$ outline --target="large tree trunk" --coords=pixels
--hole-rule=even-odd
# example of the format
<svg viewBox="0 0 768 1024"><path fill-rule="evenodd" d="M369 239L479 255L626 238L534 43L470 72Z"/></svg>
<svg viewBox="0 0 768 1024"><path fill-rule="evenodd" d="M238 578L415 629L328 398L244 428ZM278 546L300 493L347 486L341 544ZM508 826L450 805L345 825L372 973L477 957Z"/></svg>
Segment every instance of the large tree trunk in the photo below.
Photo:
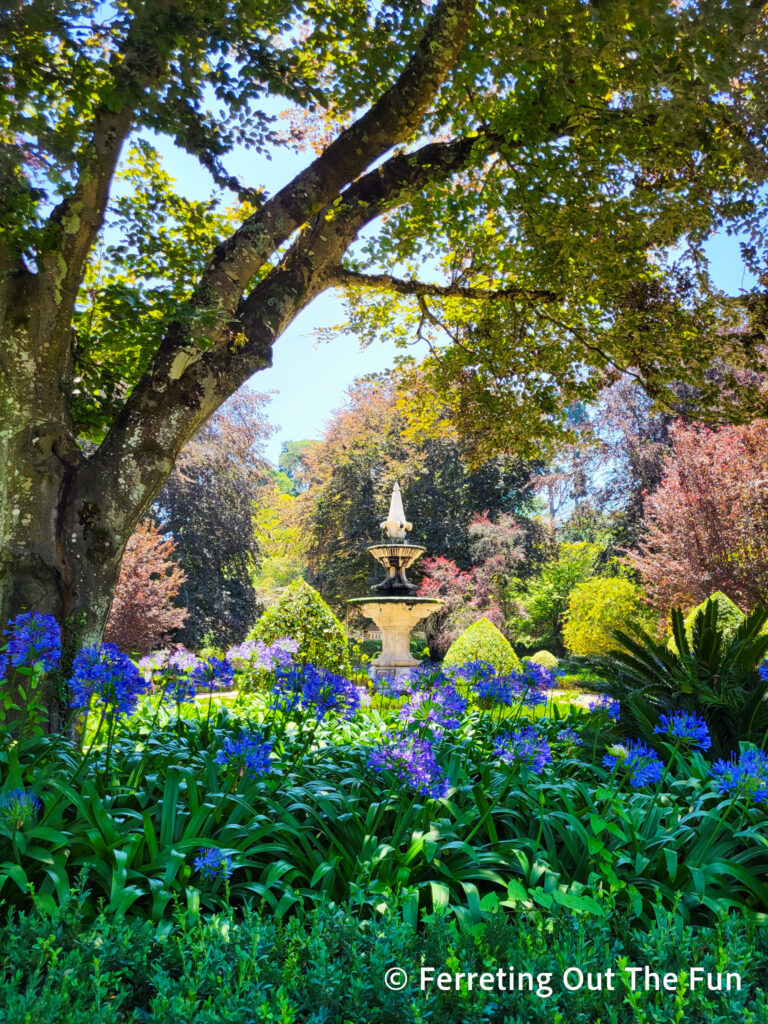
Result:
<svg viewBox="0 0 768 1024"><path fill-rule="evenodd" d="M64 626L80 611L84 612L83 641L98 642L105 626L125 544L129 534L127 521L116 532L99 521L96 500L81 492L84 458L75 438L63 385L70 369L65 363L69 346L59 347L47 318L45 297L38 294L37 281L30 277L25 283L36 301L7 305L2 341L0 393L0 625L22 611L34 609L51 614ZM51 699L51 724L58 722L60 710Z"/></svg>

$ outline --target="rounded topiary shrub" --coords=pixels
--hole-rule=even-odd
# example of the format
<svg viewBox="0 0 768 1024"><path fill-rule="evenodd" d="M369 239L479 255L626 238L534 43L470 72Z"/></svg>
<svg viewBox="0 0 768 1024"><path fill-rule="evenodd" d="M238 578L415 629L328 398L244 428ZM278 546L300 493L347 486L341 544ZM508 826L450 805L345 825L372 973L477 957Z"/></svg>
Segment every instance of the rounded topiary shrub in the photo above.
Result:
<svg viewBox="0 0 768 1024"><path fill-rule="evenodd" d="M542 650L535 653L525 660L540 665L550 670L557 668L559 662L557 657L547 650Z"/></svg>
<svg viewBox="0 0 768 1024"><path fill-rule="evenodd" d="M445 656L443 664L449 666L480 660L488 662L494 666L499 673L522 672L522 666L510 643L492 622L483 617L468 627L450 646Z"/></svg>
<svg viewBox="0 0 768 1024"><path fill-rule="evenodd" d="M572 590L569 597L567 618L563 631L564 644L570 652L578 656L604 655L620 646L613 634L614 630L626 632L635 624L647 630L653 629L653 615L646 602L642 589L630 580L620 577L597 577L581 583Z"/></svg>
<svg viewBox="0 0 768 1024"><path fill-rule="evenodd" d="M303 664L311 664L346 676L351 673L346 633L342 624L316 590L300 578L289 585L277 602L266 610L249 635L249 639L256 640L269 644L281 637L292 637L298 644L298 650L293 659Z"/></svg>
<svg viewBox="0 0 768 1024"><path fill-rule="evenodd" d="M722 592L718 591L712 594L709 599L717 605L718 614L717 621L718 629L722 632L725 642L731 641L744 618L744 614L732 600ZM689 611L684 620L684 624L689 643L691 642L693 625L696 617L706 607L706 600Z"/></svg>

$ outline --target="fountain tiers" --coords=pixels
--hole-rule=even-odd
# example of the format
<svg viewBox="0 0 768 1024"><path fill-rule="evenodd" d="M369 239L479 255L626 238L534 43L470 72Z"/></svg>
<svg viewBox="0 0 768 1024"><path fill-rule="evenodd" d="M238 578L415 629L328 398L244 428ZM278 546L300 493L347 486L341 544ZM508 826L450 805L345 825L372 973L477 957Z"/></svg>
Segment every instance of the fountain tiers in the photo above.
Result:
<svg viewBox="0 0 768 1024"><path fill-rule="evenodd" d="M399 484L394 484L388 517L381 525L387 540L366 550L385 568L387 574L384 580L371 589L379 592L377 597L352 599L347 603L354 606L365 616L373 620L382 632L382 650L371 666L372 677L387 676L396 678L420 663L410 655L410 632L419 622L443 606L444 602L437 598L416 597L417 586L409 582L404 572L426 551L424 547L405 542L406 535L412 528L412 524L406 521Z"/></svg>

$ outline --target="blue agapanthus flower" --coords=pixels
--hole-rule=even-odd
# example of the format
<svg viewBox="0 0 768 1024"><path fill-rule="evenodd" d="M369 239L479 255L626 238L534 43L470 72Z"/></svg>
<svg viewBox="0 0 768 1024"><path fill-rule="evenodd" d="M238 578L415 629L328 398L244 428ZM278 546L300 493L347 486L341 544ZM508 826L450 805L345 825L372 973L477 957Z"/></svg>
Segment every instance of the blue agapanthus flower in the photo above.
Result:
<svg viewBox="0 0 768 1024"><path fill-rule="evenodd" d="M413 725L419 728L429 728L435 736L443 735L444 731L458 728L462 718L468 707L468 701L459 694L454 687L449 684L430 691L418 690L412 693L408 701L400 710L400 717L404 724Z"/></svg>
<svg viewBox="0 0 768 1024"><path fill-rule="evenodd" d="M655 752L641 741L629 740L622 744L611 745L603 759L604 766L611 771L617 769L628 774L630 785L634 788L640 788L660 781L664 767L663 763Z"/></svg>
<svg viewBox="0 0 768 1024"><path fill-rule="evenodd" d="M411 734L390 739L369 752L368 764L377 771L391 770L402 783L417 793L435 799L442 799L450 788L450 781L437 761L433 745L427 740Z"/></svg>
<svg viewBox="0 0 768 1024"><path fill-rule="evenodd" d="M487 661L480 659L466 662L449 668L454 677L464 679L469 682L475 682L480 679L495 677L498 673L494 665Z"/></svg>
<svg viewBox="0 0 768 1024"><path fill-rule="evenodd" d="M234 685L234 666L225 658L212 657L198 663L191 673L191 683L200 690L209 691L217 690L222 691L231 689Z"/></svg>
<svg viewBox="0 0 768 1024"><path fill-rule="evenodd" d="M196 698L197 693L195 685L189 677L183 674L169 672L161 682L162 690L162 697L163 701L172 702L179 704L192 701Z"/></svg>
<svg viewBox="0 0 768 1024"><path fill-rule="evenodd" d="M764 682L768 682L768 660L764 660L758 669L758 673L760 677Z"/></svg>
<svg viewBox="0 0 768 1024"><path fill-rule="evenodd" d="M557 732L557 739L561 742L571 745L579 746L584 744L584 741L580 734L574 728L567 727Z"/></svg>
<svg viewBox="0 0 768 1024"><path fill-rule="evenodd" d="M151 683L157 681L167 669L168 661L168 652L156 651L142 657L137 661L137 667L146 680Z"/></svg>
<svg viewBox="0 0 768 1024"><path fill-rule="evenodd" d="M6 655L0 654L0 680L4 680L8 677L9 660Z"/></svg>
<svg viewBox="0 0 768 1024"><path fill-rule="evenodd" d="M298 710L313 715L319 722L332 713L350 719L359 709L360 698L357 688L348 680L328 670L309 665L278 670L276 681L272 689L275 698L271 708L286 714Z"/></svg>
<svg viewBox="0 0 768 1024"><path fill-rule="evenodd" d="M757 748L750 748L741 752L738 756L734 753L728 761L721 759L715 762L710 769L710 774L716 779L719 791L723 794L738 794L747 798L756 803L768 802L768 754Z"/></svg>
<svg viewBox="0 0 768 1024"><path fill-rule="evenodd" d="M470 676L472 686L478 706L484 709L488 709L498 706L510 706L519 696L518 690L513 680L507 676L499 675L493 666L486 662L476 662L469 665L475 667L475 671Z"/></svg>
<svg viewBox="0 0 768 1024"><path fill-rule="evenodd" d="M411 691L428 690L444 686L451 681L445 673L441 664L426 660L410 670L404 675L400 677L402 682L407 684Z"/></svg>
<svg viewBox="0 0 768 1024"><path fill-rule="evenodd" d="M227 659L233 663L238 670L242 670L248 667L262 669L266 671L273 671L279 668L287 668L293 663L293 655L298 652L299 644L295 639L288 637L280 637L268 645L259 640L248 640L232 647L226 652Z"/></svg>
<svg viewBox="0 0 768 1024"><path fill-rule="evenodd" d="M523 765L537 772L541 772L546 764L551 763L552 759L551 749L546 739L540 735L534 727L528 727L512 732L504 732L499 735L493 754L508 765Z"/></svg>
<svg viewBox="0 0 768 1024"><path fill-rule="evenodd" d="M0 796L0 819L10 828L16 830L23 828L24 824L41 811L42 805L38 797L30 791L16 788Z"/></svg>
<svg viewBox="0 0 768 1024"><path fill-rule="evenodd" d="M189 672L197 668L201 663L201 659L196 655L185 648L181 647L171 653L167 662L168 667L178 672Z"/></svg>
<svg viewBox="0 0 768 1024"><path fill-rule="evenodd" d="M589 704L589 710L592 712L601 712L606 714L615 721L618 721L620 717L620 706L619 702L611 698L607 694L603 694L597 699Z"/></svg>
<svg viewBox="0 0 768 1024"><path fill-rule="evenodd" d="M216 761L221 764L238 769L240 773L255 777L267 774L272 769L272 744L263 740L261 733L253 732L242 732L236 739L226 738L216 757Z"/></svg>
<svg viewBox="0 0 768 1024"><path fill-rule="evenodd" d="M4 632L8 639L8 655L12 668L24 665L31 666L41 662L45 671L49 672L58 667L61 655L61 637L59 625L53 616L33 611L29 611L18 615L10 621Z"/></svg>
<svg viewBox="0 0 768 1024"><path fill-rule="evenodd" d="M694 713L680 711L670 714L664 714L660 716L659 723L654 729L654 733L663 735L677 744L683 744L693 749L707 750L711 747L712 742L708 727L704 719Z"/></svg>
<svg viewBox="0 0 768 1024"><path fill-rule="evenodd" d="M194 867L204 880L213 881L219 878L231 878L232 869L229 857L216 848L203 848L194 861Z"/></svg>
<svg viewBox="0 0 768 1024"><path fill-rule="evenodd" d="M535 688L539 690L550 689L554 687L557 678L563 674L561 669L551 670L545 666L529 661L525 663L523 672L519 676L521 683Z"/></svg>
<svg viewBox="0 0 768 1024"><path fill-rule="evenodd" d="M72 695L72 707L76 709L88 709L94 695L116 715L131 715L136 709L139 696L148 690L149 684L128 656L120 651L114 644L107 643L82 649L74 659L70 684Z"/></svg>

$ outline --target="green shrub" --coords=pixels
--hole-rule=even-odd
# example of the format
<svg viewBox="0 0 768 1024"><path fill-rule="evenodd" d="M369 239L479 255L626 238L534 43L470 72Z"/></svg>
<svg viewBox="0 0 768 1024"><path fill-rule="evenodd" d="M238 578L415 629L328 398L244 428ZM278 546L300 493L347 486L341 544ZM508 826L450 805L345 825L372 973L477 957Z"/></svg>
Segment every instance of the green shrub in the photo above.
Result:
<svg viewBox="0 0 768 1024"><path fill-rule="evenodd" d="M544 667L551 670L558 667L559 661L557 657L547 650L540 650L524 660L526 660Z"/></svg>
<svg viewBox="0 0 768 1024"><path fill-rule="evenodd" d="M647 934L633 930L619 913L602 922L584 920L555 909L551 914L492 911L481 925L462 924L440 912L424 917L418 931L410 920L408 901L394 897L373 928L359 919L354 904L332 905L326 901L310 914L281 923L267 913L246 912L240 920L227 913L204 919L193 913L173 913L160 932L147 922L100 917L89 926L80 918L77 905L50 916L36 912L0 925L3 956L0 968L0 1019L11 1022L71 1024L229 1024L258 1021L264 1024L414 1024L426 1021L442 1024L589 1022L723 1024L766 1021L765 987L768 982L768 931L740 912L721 919L715 929L681 926L661 910ZM681 979L677 991L629 991L622 968L647 966L660 973L674 973ZM509 969L533 974L533 991L484 990L476 978L470 990L465 977L470 973L507 974ZM740 990L709 991L706 982L691 989L682 977L693 965L713 974L736 971L742 978ZM562 980L565 969L575 966L596 978L613 968L615 981L611 989L566 991ZM420 988L420 966L465 975L463 984L446 992L433 983ZM395 965L410 975L403 991L388 990L384 974Z"/></svg>
<svg viewBox="0 0 768 1024"><path fill-rule="evenodd" d="M281 637L291 637L299 643L299 649L293 660L303 664L311 664L344 675L351 672L346 634L342 624L314 588L300 578L289 585L276 603L270 607L258 621L249 635L249 639L260 640L268 645Z"/></svg>
<svg viewBox="0 0 768 1024"><path fill-rule="evenodd" d="M744 618L744 614L728 596L718 590L707 599L717 605L718 615L718 628L726 642L731 642ZM689 645L692 640L693 625L699 612L703 611L707 603L706 601L690 610L684 619L684 626ZM671 650L678 651L674 636L669 639L669 646Z"/></svg>
<svg viewBox="0 0 768 1024"><path fill-rule="evenodd" d="M615 630L628 630L633 624L648 629L652 627L653 617L644 601L643 592L637 584L620 577L599 577L585 581L574 588L569 596L567 618L563 632L564 643L570 652L578 656L604 655L616 648Z"/></svg>
<svg viewBox="0 0 768 1024"><path fill-rule="evenodd" d="M444 666L457 665L479 660L490 662L499 673L522 672L522 665L509 642L492 622L483 617L471 625L451 644L444 658Z"/></svg>

